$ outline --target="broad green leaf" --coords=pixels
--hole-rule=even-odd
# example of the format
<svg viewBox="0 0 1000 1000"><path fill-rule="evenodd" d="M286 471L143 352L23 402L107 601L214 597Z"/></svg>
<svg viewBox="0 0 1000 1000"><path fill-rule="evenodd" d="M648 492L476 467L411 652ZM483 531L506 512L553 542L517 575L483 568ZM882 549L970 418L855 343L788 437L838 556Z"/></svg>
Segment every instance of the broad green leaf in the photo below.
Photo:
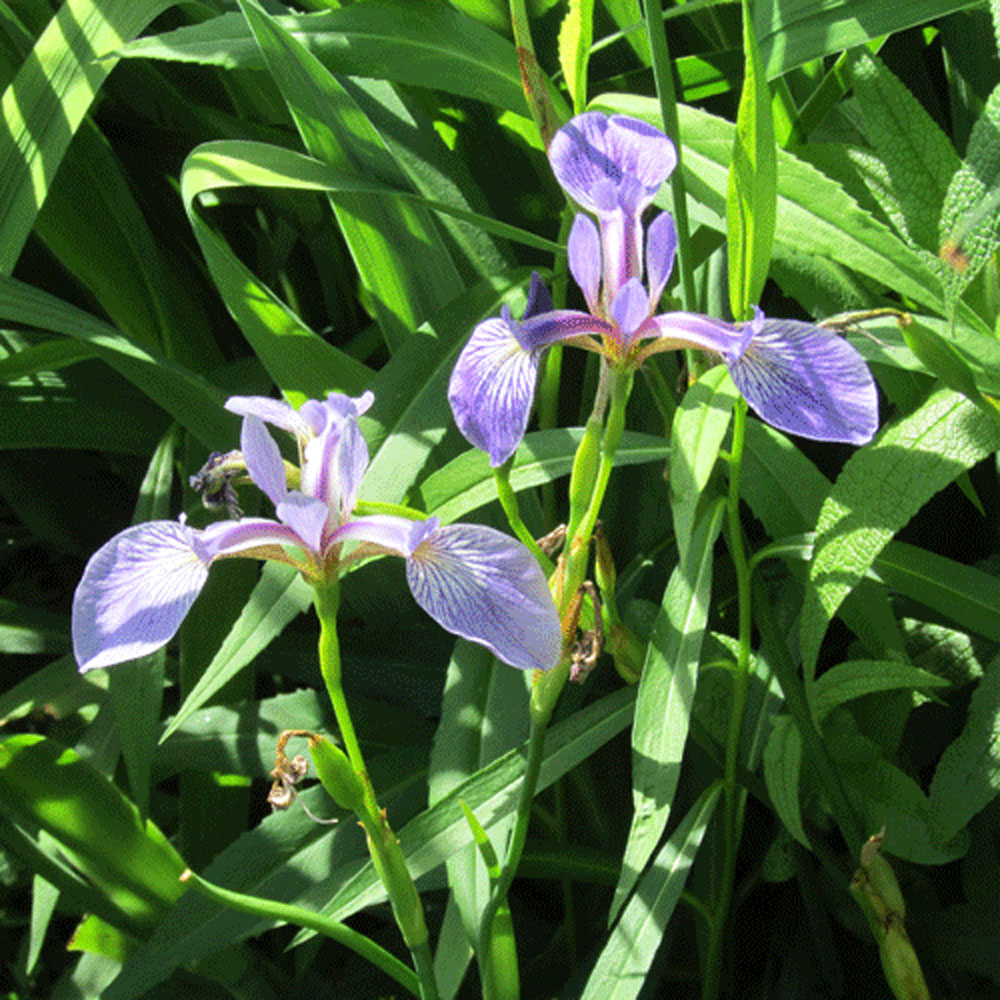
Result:
<svg viewBox="0 0 1000 1000"><path fill-rule="evenodd" d="M127 769L133 801L138 805L142 819L148 814L153 751L162 702L164 680L165 650L161 649L149 655L120 665L110 672L108 690L115 717L115 731ZM161 441L150 462L141 485L132 523L169 518L177 436L172 428Z"/></svg>
<svg viewBox="0 0 1000 1000"><path fill-rule="evenodd" d="M35 712L44 713L51 718L60 719L87 705L100 705L106 699L107 675L103 672L91 672L81 676L73 656L70 654L57 659L26 677L0 694L0 726ZM64 641L68 646L68 633Z"/></svg>
<svg viewBox="0 0 1000 1000"><path fill-rule="evenodd" d="M703 792L668 839L639 883L636 893L623 912L599 956L582 994L583 1000L632 1000L639 995L667 926L673 914L718 802L723 785L717 781Z"/></svg>
<svg viewBox="0 0 1000 1000"><path fill-rule="evenodd" d="M19 322L76 339L94 348L102 359L121 374L209 448L218 447L218 442L231 439L236 419L221 408L226 395L202 377L165 358L132 344L112 327L87 313L40 290L9 277L0 274L0 321Z"/></svg>
<svg viewBox="0 0 1000 1000"><path fill-rule="evenodd" d="M97 352L86 344L60 339L52 339L31 346L23 341L11 345L9 335L7 341L0 349L5 355L0 360L0 382L6 383L43 372L48 373L57 371L62 368L97 356ZM7 347L14 348L7 354Z"/></svg>
<svg viewBox="0 0 1000 1000"><path fill-rule="evenodd" d="M763 753L763 774L771 804L787 830L798 842L808 849L810 845L802 821L799 787L802 763L802 739L792 717L780 714L774 719L773 726Z"/></svg>
<svg viewBox="0 0 1000 1000"><path fill-rule="evenodd" d="M764 74L750 13L749 0L743 0L744 79L737 116L735 134L728 174L726 209L730 307L737 320L749 320L758 301L768 274L775 231L777 195L776 143L770 93Z"/></svg>
<svg viewBox="0 0 1000 1000"><path fill-rule="evenodd" d="M390 351L399 347L414 328L462 291L460 278L429 212L417 206L393 205L369 199L352 198L332 202L334 211L361 278L371 296L372 305ZM401 171L362 108L335 76L252 0L238 0L266 60L270 72L286 102L309 154L336 167L377 176L406 185ZM386 85L381 99L392 102L392 90Z"/></svg>
<svg viewBox="0 0 1000 1000"><path fill-rule="evenodd" d="M989 405L983 398L977 386L973 372L960 353L949 341L939 336L928 327L915 322L903 328L902 333L907 345L915 357L919 359L928 370L941 379L944 384L983 408L988 410Z"/></svg>
<svg viewBox="0 0 1000 1000"><path fill-rule="evenodd" d="M807 676L812 677L827 625L852 587L864 575L895 532L906 524L923 504L981 458L1000 447L1000 424L951 390L938 390L916 411L888 427L874 442L855 453L845 466L819 514L814 558L803 610L801 629L803 657Z"/></svg>
<svg viewBox="0 0 1000 1000"><path fill-rule="evenodd" d="M822 721L833 709L851 700L876 692L951 686L947 680L925 670L895 660L881 661L864 660L844 662L836 665L825 671L815 684L813 704L818 721Z"/></svg>
<svg viewBox="0 0 1000 1000"><path fill-rule="evenodd" d="M568 8L560 29L558 44L560 64L574 110L581 113L586 107L588 65L593 36L594 0L569 0Z"/></svg>
<svg viewBox="0 0 1000 1000"><path fill-rule="evenodd" d="M266 562L259 580L244 608L222 645L187 696L182 706L160 738L162 743L194 713L204 705L282 631L289 622L308 608L312 600L312 590L292 567L273 562Z"/></svg>
<svg viewBox="0 0 1000 1000"><path fill-rule="evenodd" d="M730 423L733 406L739 396L724 365L717 365L704 374L688 389L675 412L670 440L669 480L674 528L679 553L687 550L703 491L708 483Z"/></svg>
<svg viewBox="0 0 1000 1000"><path fill-rule="evenodd" d="M30 58L26 59L0 100L6 128L0 130L0 274L9 275L19 257L67 147L116 61L109 53L138 34L156 16L173 5L174 0L65 0L35 44Z"/></svg>
<svg viewBox="0 0 1000 1000"><path fill-rule="evenodd" d="M448 670L440 720L432 748L429 778L429 804L433 806L466 780L508 751L524 742L528 735L528 693L524 676L497 661L489 651L463 639L457 643ZM474 847L470 846L447 859L448 882L469 942L476 942L479 917L489 897L491 883ZM491 842L501 848L505 844L515 817L512 813L486 830Z"/></svg>
<svg viewBox="0 0 1000 1000"><path fill-rule="evenodd" d="M956 243L961 253L961 261L952 256L954 267L946 273L946 287L950 302L954 302L1000 245L1000 208L997 203L1000 192L1000 138L996 135L1000 124L1000 86L990 95L982 116L973 128L966 151L966 159L953 177L941 210L940 239L945 246Z"/></svg>
<svg viewBox="0 0 1000 1000"><path fill-rule="evenodd" d="M868 50L860 46L848 53L848 76L862 114L862 124L866 137L884 166L887 184L872 191L896 229L910 245L936 255L940 245L938 219L951 179L961 162L951 142L912 93Z"/></svg>
<svg viewBox="0 0 1000 1000"><path fill-rule="evenodd" d="M414 4L408 0L380 0L375 4L348 5L338 10L275 17L275 22L333 72L344 76L369 77L456 94L511 111L523 111L524 101L514 47L507 39L448 8L448 4ZM204 22L132 41L116 51L119 57L176 60L234 68L261 68L264 62L245 20L237 14L225 14Z"/></svg>
<svg viewBox="0 0 1000 1000"><path fill-rule="evenodd" d="M150 930L184 891L177 879L185 866L180 856L151 822L142 823L134 806L118 790L72 750L39 736L26 734L0 742L0 788L5 812L13 819L38 825L56 840L65 854L138 926Z"/></svg>
<svg viewBox="0 0 1000 1000"><path fill-rule="evenodd" d="M948 840L964 827L979 812L1000 793L1000 678L1000 657L990 663L972 695L965 725L960 734L951 742L938 761L930 787L930 800L937 833L942 840Z"/></svg>
<svg viewBox="0 0 1000 1000"><path fill-rule="evenodd" d="M206 871L204 876L228 888L321 909L335 919L344 919L386 896L372 865L363 861L363 846L349 822L325 829L295 811L268 818L221 855ZM457 787L444 799L397 831L414 879L438 869L449 856L473 842L458 800L464 800L486 827L513 809L524 768L524 749L518 747ZM102 1000L125 1000L141 989L149 990L181 964L198 960L269 926L239 913L224 912L189 893L159 927L150 942L124 969ZM543 790L627 727L632 719L635 690L626 687L550 728L538 790ZM393 754L393 767L409 766L397 790L414 802L425 794L421 763L414 755L402 758ZM405 805L384 795L388 782L375 772L371 775L392 820ZM301 796L313 810L324 808L308 789Z"/></svg>
<svg viewBox="0 0 1000 1000"><path fill-rule="evenodd" d="M702 646L710 603L714 545L720 531L725 508L721 501L702 515L684 558L671 575L651 635L639 685L632 737L632 785L634 810L619 881L611 908L612 917L618 912L636 884L666 827L679 777L690 722Z"/></svg>
<svg viewBox="0 0 1000 1000"><path fill-rule="evenodd" d="M0 599L0 652L7 654L56 654L65 652L69 647L68 628L69 622L65 617L25 604L6 599ZM4 714L0 710L0 719Z"/></svg>
<svg viewBox="0 0 1000 1000"><path fill-rule="evenodd" d="M473 449L463 453L421 483L420 494L428 513L439 517L447 524L497 499L495 482L485 453ZM585 430L580 426L527 433L515 454L509 479L517 492L550 481L570 473L575 452ZM670 446L662 437L633 431L625 431L615 455L615 466L621 466L666 460L670 454Z"/></svg>

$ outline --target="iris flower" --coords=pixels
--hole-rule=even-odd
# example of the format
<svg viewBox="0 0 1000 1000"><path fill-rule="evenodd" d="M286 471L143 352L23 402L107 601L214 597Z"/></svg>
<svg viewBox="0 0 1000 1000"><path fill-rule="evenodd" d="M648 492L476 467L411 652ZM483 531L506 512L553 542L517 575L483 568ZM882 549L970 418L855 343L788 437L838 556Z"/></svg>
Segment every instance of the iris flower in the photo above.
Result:
<svg viewBox="0 0 1000 1000"><path fill-rule="evenodd" d="M295 567L315 586L334 579L359 560L388 553L406 559L406 578L417 603L445 629L486 646L500 659L521 669L551 668L561 656L561 635L558 617L543 574L528 549L503 534L485 526L460 524L441 525L438 519L414 520L395 515L351 516L370 456L356 420L373 403L371 392L354 399L334 392L324 401L309 400L298 410L280 401L257 397L232 397L225 406L242 417L241 450L246 473L274 504L277 520L250 518L216 522L200 530L180 521L154 521L130 527L110 540L91 557L75 593L72 614L74 652L82 671L130 660L155 651L171 640L204 584L213 561L238 556L282 561ZM294 434L300 458L299 489L289 489L288 470L265 422Z"/></svg>
<svg viewBox="0 0 1000 1000"><path fill-rule="evenodd" d="M560 341L602 354L609 365L620 370L635 369L653 352L690 347L721 357L736 386L762 419L782 430L808 438L861 444L871 439L878 425L876 388L864 360L852 346L832 331L808 322L765 318L759 310L751 321L736 324L688 312L655 313L673 266L677 243L676 227L669 213L658 214L644 231L642 215L678 161L673 144L661 131L635 118L588 112L574 118L554 135L548 154L554 174L566 193L598 220L578 212L568 239L568 266L584 297L589 311L554 310L541 282L534 276L528 306L520 322L507 309L478 325L461 353L450 380L449 398L458 427L471 443L489 454L491 466L499 466L515 451L524 434L532 405L538 368L547 347Z"/></svg>

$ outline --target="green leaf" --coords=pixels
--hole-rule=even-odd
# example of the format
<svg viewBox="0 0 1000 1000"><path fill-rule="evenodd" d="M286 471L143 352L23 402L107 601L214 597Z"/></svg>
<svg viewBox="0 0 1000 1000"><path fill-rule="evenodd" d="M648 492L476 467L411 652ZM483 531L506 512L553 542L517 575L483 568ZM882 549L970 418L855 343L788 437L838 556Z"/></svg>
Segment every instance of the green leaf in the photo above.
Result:
<svg viewBox="0 0 1000 1000"><path fill-rule="evenodd" d="M820 722L835 708L851 700L876 692L951 686L949 681L932 673L899 661L891 660L883 661L860 660L840 663L827 670L817 679L813 691L813 705L817 718Z"/></svg>
<svg viewBox="0 0 1000 1000"><path fill-rule="evenodd" d="M569 0L568 10L562 22L558 38L559 61L566 83L574 110L578 112L586 109L587 71L593 35L594 0Z"/></svg>
<svg viewBox="0 0 1000 1000"><path fill-rule="evenodd" d="M688 389L675 412L670 438L671 443L669 477L674 530L679 553L684 553L687 549L703 493L713 470L730 422L733 408L738 394L725 366L717 365L704 374Z"/></svg>
<svg viewBox="0 0 1000 1000"><path fill-rule="evenodd" d="M430 213L426 209L359 198L334 200L333 209L360 276L371 295L372 304L390 351L399 347L413 329L462 291L461 280ZM374 175L406 186L404 176L361 106L332 74L252 0L238 0L267 62L269 71L286 102L309 154L331 165L363 176ZM386 84L381 99L392 104L395 96Z"/></svg>
<svg viewBox="0 0 1000 1000"><path fill-rule="evenodd" d="M633 817L611 912L616 915L635 885L666 827L677 785L690 722L702 644L710 604L714 545L725 513L725 504L719 501L700 520L683 561L676 567L664 592L661 607L655 619L640 680L632 738L633 782Z"/></svg>
<svg viewBox="0 0 1000 1000"><path fill-rule="evenodd" d="M375 4L348 5L336 10L276 17L274 21L334 73L343 76L368 77L443 91L515 112L523 112L524 101L514 47L509 40L442 4L428 3L414 4L409 0L380 0ZM237 14L224 14L204 22L129 42L116 52L119 57L176 60L234 68L262 68L263 60L245 20Z"/></svg>
<svg viewBox="0 0 1000 1000"><path fill-rule="evenodd" d="M809 850L810 846L802 821L799 786L802 764L802 739L793 719L786 715L779 715L774 719L772 731L765 746L763 757L763 775L772 806L788 831L798 842Z"/></svg>
<svg viewBox="0 0 1000 1000"><path fill-rule="evenodd" d="M736 121L736 130L728 176L726 207L730 305L733 316L739 320L749 319L760 297L769 269L776 222L777 188L776 144L770 94L764 74L750 13L749 0L743 0L743 44L745 56L744 79Z"/></svg>
<svg viewBox="0 0 1000 1000"><path fill-rule="evenodd" d="M164 741L258 655L284 628L290 621L308 608L312 601L312 589L291 566L273 562L266 562L260 577L240 615L221 646L188 695L178 712L159 739Z"/></svg>
<svg viewBox="0 0 1000 1000"><path fill-rule="evenodd" d="M151 821L141 822L136 808L117 789L74 751L40 736L27 734L0 741L0 790L5 812L13 819L36 825L47 832L80 870L138 927L152 929L184 891L178 879L185 866L183 860Z"/></svg>
<svg viewBox="0 0 1000 1000"><path fill-rule="evenodd" d="M886 186L871 190L896 229L910 245L937 255L940 244L938 219L951 179L961 163L952 143L912 93L867 49L859 46L847 54L848 77L862 114L862 128L884 167Z"/></svg>
<svg viewBox="0 0 1000 1000"><path fill-rule="evenodd" d="M486 454L474 448L462 453L441 469L431 475L421 484L420 493L428 513L439 517L447 524L497 499L496 487ZM582 426L527 433L515 454L510 476L511 485L517 491L549 482L570 473L575 452L584 432ZM665 460L670 456L670 447L662 437L633 431L625 431L614 458L615 467Z"/></svg>
<svg viewBox="0 0 1000 1000"><path fill-rule="evenodd" d="M639 883L635 896L626 907L599 956L582 995L583 1000L633 1000L638 996L657 953L658 947L679 900L686 881L718 802L722 787L717 781L703 792L668 839Z"/></svg>
<svg viewBox="0 0 1000 1000"><path fill-rule="evenodd" d="M844 468L819 514L814 555L802 616L801 638L806 677L812 677L827 625L852 587L863 577L895 532L906 524L922 505L961 473L989 453L1000 448L1000 426L950 389L935 392L918 410L888 427L875 441L854 454Z"/></svg>
<svg viewBox="0 0 1000 1000"><path fill-rule="evenodd" d="M0 100L7 128L0 130L0 274L11 274L67 148L107 75L118 61L107 54L139 33L156 16L174 4L174 0L66 0L35 43L31 56L26 59Z"/></svg>
<svg viewBox="0 0 1000 1000"><path fill-rule="evenodd" d="M930 788L930 800L936 831L942 840L949 840L1000 793L1000 658L995 658L989 665L973 692L965 725L960 733L949 745L939 759Z"/></svg>

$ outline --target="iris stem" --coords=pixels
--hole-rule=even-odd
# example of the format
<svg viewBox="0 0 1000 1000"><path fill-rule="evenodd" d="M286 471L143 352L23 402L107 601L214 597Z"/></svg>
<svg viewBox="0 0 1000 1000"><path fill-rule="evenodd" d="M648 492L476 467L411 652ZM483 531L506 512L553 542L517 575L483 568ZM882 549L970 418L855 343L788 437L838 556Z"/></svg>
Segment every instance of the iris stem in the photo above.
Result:
<svg viewBox="0 0 1000 1000"><path fill-rule="evenodd" d="M414 996L421 997L419 980L411 969L372 940L340 922L296 906L228 890L207 881L188 869L181 875L181 880L204 897L222 906L255 916L276 920L313 930L347 947L381 970Z"/></svg>
<svg viewBox="0 0 1000 1000"><path fill-rule="evenodd" d="M335 579L315 587L314 601L321 628L318 648L321 673L330 698L347 755L362 784L363 801L356 813L365 830L372 862L386 889L396 921L414 961L421 1000L439 1000L423 907L398 841L377 801L353 725L342 686L342 668L336 618L339 602L339 582Z"/></svg>
<svg viewBox="0 0 1000 1000"><path fill-rule="evenodd" d="M737 585L738 613L738 647L735 668L732 672L732 700L730 709L723 780L725 805L723 820L724 855L718 896L709 928L702 993L704 1000L715 1000L720 994L722 973L721 965L724 934L729 922L729 913L734 885L737 856L741 836L746 792L738 785L737 774L741 737L749 687L752 618L750 573L739 515L740 487L745 435L747 403L739 397L734 410L732 447L730 457L727 540L734 566Z"/></svg>
<svg viewBox="0 0 1000 1000"><path fill-rule="evenodd" d="M506 463L493 471L499 501L511 528L520 541L531 551L547 576L551 574L553 567L552 561L541 549L520 516L517 497L509 481L509 467Z"/></svg>

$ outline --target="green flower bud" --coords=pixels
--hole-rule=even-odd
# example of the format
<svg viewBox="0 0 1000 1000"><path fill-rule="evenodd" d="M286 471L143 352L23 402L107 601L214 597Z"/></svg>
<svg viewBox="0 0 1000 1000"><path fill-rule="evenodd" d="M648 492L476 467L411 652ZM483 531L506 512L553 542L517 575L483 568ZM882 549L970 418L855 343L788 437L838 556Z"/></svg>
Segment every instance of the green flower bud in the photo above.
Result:
<svg viewBox="0 0 1000 1000"><path fill-rule="evenodd" d="M323 786L338 805L355 813L360 813L364 808L364 791L362 782L345 753L337 746L321 736L312 733L309 740L310 751L317 775Z"/></svg>

